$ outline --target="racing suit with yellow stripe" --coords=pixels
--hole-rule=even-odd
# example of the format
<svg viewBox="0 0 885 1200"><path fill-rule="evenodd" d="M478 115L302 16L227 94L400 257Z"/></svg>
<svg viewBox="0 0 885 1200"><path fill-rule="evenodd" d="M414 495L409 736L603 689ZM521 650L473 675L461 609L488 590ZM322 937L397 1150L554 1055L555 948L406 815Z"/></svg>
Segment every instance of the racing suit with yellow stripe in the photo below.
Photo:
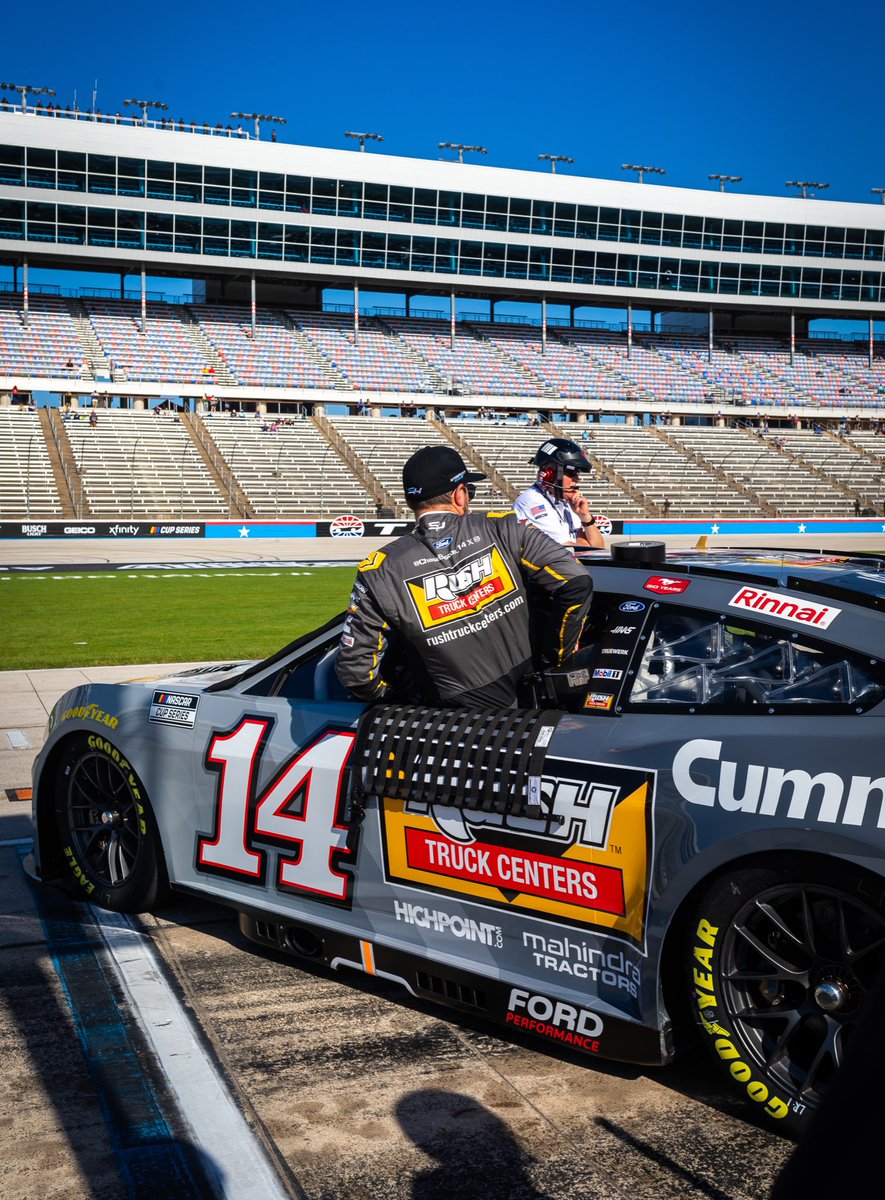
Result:
<svg viewBox="0 0 885 1200"><path fill-rule="evenodd" d="M423 512L414 529L359 565L335 669L342 684L362 700L381 700L389 689L381 665L391 640L398 641L425 701L449 706L508 707L514 703L517 681L532 667L529 590L536 587L549 594L549 617L545 622L543 651L548 661L561 664L575 651L590 604L593 585L586 569L565 549L535 527L521 525L513 513L459 515L449 511Z"/></svg>

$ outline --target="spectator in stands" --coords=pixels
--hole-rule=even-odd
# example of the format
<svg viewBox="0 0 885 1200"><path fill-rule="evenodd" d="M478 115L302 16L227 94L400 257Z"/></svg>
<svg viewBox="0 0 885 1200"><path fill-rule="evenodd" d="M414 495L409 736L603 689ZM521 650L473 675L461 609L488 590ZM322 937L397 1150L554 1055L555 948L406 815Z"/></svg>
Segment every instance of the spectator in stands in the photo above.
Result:
<svg viewBox="0 0 885 1200"><path fill-rule="evenodd" d="M271 141L275 143L277 140L277 133L276 129L273 129L271 135Z"/></svg>
<svg viewBox="0 0 885 1200"><path fill-rule="evenodd" d="M663 503L663 514L665 517L669 515L671 507L671 501L669 497L665 497Z"/></svg>
<svg viewBox="0 0 885 1200"><path fill-rule="evenodd" d="M93 409L90 413L89 422L90 428L96 428L98 424L98 414L97 409Z"/></svg>
<svg viewBox="0 0 885 1200"><path fill-rule="evenodd" d="M405 497L416 518L416 527L361 563L338 652L336 672L341 683L360 699L377 702L393 691L391 669L395 664L407 670L411 686L399 689L445 707L514 708L519 682L532 666L529 593L537 588L548 594L551 612L543 627L550 643L544 648L546 660L562 666L576 650L593 593L589 574L567 552L533 528L520 525L511 514L469 515L472 484L486 476L470 470L452 446L426 446L412 455L402 469Z"/></svg>
<svg viewBox="0 0 885 1200"><path fill-rule="evenodd" d="M579 490L579 473L592 471L592 466L576 443L562 438L550 438L539 448L531 462L539 468L536 482L518 496L514 506L517 517L524 524L534 525L563 546L583 549L604 547L604 540L589 509L587 500Z"/></svg>

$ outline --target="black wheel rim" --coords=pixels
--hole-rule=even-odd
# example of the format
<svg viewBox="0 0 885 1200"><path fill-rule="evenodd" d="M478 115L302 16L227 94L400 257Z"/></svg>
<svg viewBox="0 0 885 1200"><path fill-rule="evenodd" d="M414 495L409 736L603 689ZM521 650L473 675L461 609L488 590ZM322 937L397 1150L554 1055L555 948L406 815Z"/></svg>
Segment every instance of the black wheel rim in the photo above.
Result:
<svg viewBox="0 0 885 1200"><path fill-rule="evenodd" d="M797 884L769 889L756 895L737 915L727 934L721 963L723 1004L734 1035L771 1079L809 1105L819 1104L844 1056L846 1046L885 959L885 915L836 888L809 884Z"/></svg>
<svg viewBox="0 0 885 1200"><path fill-rule="evenodd" d="M68 826L78 859L97 883L109 888L120 887L130 879L136 868L142 842L139 812L127 778L117 764L103 755L94 753L83 756L74 765L68 778L67 797L67 812Z"/></svg>

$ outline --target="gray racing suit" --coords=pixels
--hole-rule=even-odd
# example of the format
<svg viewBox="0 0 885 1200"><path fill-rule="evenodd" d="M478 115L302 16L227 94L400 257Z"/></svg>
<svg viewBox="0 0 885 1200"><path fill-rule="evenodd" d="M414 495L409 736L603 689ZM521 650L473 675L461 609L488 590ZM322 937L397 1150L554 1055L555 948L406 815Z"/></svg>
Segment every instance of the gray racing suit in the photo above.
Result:
<svg viewBox="0 0 885 1200"><path fill-rule="evenodd" d="M512 512L461 516L444 510L422 513L413 531L365 559L359 566L335 668L342 684L362 700L381 700L389 689L381 663L392 640L399 642L425 700L449 706L506 707L514 703L517 682L532 664L529 589L536 587L548 593L550 611L544 627L546 659L560 665L575 651L590 604L593 584L587 571L569 552L533 526L522 526Z"/></svg>

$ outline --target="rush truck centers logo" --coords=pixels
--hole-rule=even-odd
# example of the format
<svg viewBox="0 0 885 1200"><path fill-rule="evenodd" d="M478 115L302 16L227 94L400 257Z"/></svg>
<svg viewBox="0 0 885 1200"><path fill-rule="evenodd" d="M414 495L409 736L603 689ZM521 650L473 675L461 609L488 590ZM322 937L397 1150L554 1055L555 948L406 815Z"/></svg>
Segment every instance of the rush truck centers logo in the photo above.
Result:
<svg viewBox="0 0 885 1200"><path fill-rule="evenodd" d="M419 799L404 802L384 798L381 814L387 880L459 899L473 898L483 905L589 928L598 928L642 944L645 927L654 782L653 773L583 761L548 757L542 784L544 815L536 819L483 811L430 805Z"/></svg>
<svg viewBox="0 0 885 1200"><path fill-rule="evenodd" d="M489 604L516 591L516 584L497 548L492 546L479 552L453 572L439 570L407 581L408 590L423 627L429 629L479 612Z"/></svg>

